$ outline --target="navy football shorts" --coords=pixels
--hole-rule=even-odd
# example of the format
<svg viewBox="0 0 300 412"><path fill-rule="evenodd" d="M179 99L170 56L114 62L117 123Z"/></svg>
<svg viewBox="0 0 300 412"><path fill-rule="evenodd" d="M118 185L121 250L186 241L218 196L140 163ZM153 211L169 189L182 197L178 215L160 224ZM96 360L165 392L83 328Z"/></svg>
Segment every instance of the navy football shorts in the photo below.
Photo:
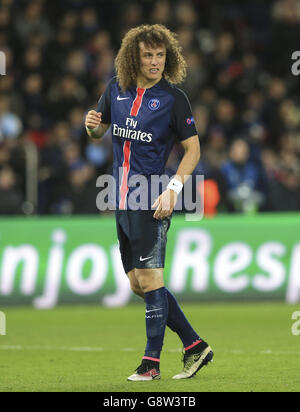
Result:
<svg viewBox="0 0 300 412"><path fill-rule="evenodd" d="M123 266L126 274L134 268L164 268L165 254L167 238L167 232L170 226L171 217L160 220L153 218L154 210L139 210L135 211L129 210L116 210L116 224L120 250Z"/></svg>

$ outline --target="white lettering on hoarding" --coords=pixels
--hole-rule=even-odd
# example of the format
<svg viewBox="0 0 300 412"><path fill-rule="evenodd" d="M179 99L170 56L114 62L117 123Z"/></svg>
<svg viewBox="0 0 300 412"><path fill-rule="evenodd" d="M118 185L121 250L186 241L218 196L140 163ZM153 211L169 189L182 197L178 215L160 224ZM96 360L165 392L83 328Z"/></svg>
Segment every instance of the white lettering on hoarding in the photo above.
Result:
<svg viewBox="0 0 300 412"><path fill-rule="evenodd" d="M64 252L63 245L66 241L67 237L65 231L58 229L53 232L52 236L52 240L54 243L49 252L46 274L45 275L45 280L44 295L36 298L33 301L33 305L38 308L43 309L53 308L56 304L58 299L62 273L62 269L64 258Z"/></svg>
<svg viewBox="0 0 300 412"><path fill-rule="evenodd" d="M21 265L21 292L25 295L32 295L35 291L38 269L39 257L37 249L30 245L22 245L16 247L10 246L6 247L3 253L0 282L0 292L3 296L12 294L16 275L19 265Z"/></svg>
<svg viewBox="0 0 300 412"><path fill-rule="evenodd" d="M85 244L74 249L68 261L66 272L66 280L70 290L79 295L87 295L95 293L101 288L105 281L107 274L108 265L107 256L103 248L94 244ZM88 277L83 278L82 273L84 264L88 261L92 262L92 267Z"/></svg>
<svg viewBox="0 0 300 412"><path fill-rule="evenodd" d="M292 253L290 271L290 277L289 275L287 290L286 299L288 303L297 303L300 299L300 243L299 243L294 246Z"/></svg>
<svg viewBox="0 0 300 412"><path fill-rule="evenodd" d="M0 311L0 335L6 335L6 317L4 313Z"/></svg>
<svg viewBox="0 0 300 412"><path fill-rule="evenodd" d="M286 249L284 245L280 243L276 242L267 242L258 249L256 258L258 266L268 274L268 276L261 274L256 274L253 280L253 285L256 289L264 292L268 292L273 291L279 288L282 284L284 280L286 271L283 263L275 259L275 257L283 257L286 253Z"/></svg>
<svg viewBox="0 0 300 412"><path fill-rule="evenodd" d="M293 323L292 326L291 330L293 335L295 336L299 336L300 334L300 319L298 320L296 319L300 318L300 311L297 311L292 314L292 320L296 320L297 321Z"/></svg>
<svg viewBox="0 0 300 412"><path fill-rule="evenodd" d="M253 252L249 245L241 242L234 242L236 243L231 243L223 247L219 252L216 258L214 268L214 276L216 284L222 291L235 293L244 290L249 284L249 275L241 272L249 266L253 257Z"/></svg>
<svg viewBox="0 0 300 412"><path fill-rule="evenodd" d="M116 284L116 289L115 293L104 296L102 303L106 306L111 307L118 307L126 305L129 301L132 294L131 287L130 289L130 284L126 275L122 264L121 257L118 245L114 245L111 249L111 260L113 265L113 269L114 277Z"/></svg>
<svg viewBox="0 0 300 412"><path fill-rule="evenodd" d="M254 252L250 245L244 242L233 242L217 248L213 243L213 237L206 229L184 228L177 232L173 253L168 286L176 293L188 292L203 293L209 292L210 283L217 290L228 293L238 293L250 288L262 296L286 286L286 299L290 304L300 301L300 243L296 244L291 251L281 242L264 242ZM44 262L39 256L38 248L28 244L16 246L6 246L0 256L0 296L9 296L15 293L32 297L34 306L38 308L50 308L56 305L61 291L66 292L70 291L80 296L85 296L100 292L109 274L111 283L115 285L115 292L106 294L101 303L111 307L124 305L130 301L132 294L127 276L125 275L117 245L113 245L109 252L97 244L82 243L76 248L71 249L70 254L65 255L65 246L67 239L67 232L61 229L57 229L52 232L52 243L45 264L45 272L39 273L44 266ZM38 272L43 283L43 290L40 296L36 295ZM111 271L108 264L110 260ZM66 281L63 285L62 278Z"/></svg>
<svg viewBox="0 0 300 412"><path fill-rule="evenodd" d="M187 277L189 270L193 271L192 280L192 284L194 292L203 292L208 288L209 272L209 265L208 258L211 252L212 242L210 234L206 230L192 229L183 229L177 235L173 258L170 280L170 288L175 292L179 293L184 291L186 285Z"/></svg>

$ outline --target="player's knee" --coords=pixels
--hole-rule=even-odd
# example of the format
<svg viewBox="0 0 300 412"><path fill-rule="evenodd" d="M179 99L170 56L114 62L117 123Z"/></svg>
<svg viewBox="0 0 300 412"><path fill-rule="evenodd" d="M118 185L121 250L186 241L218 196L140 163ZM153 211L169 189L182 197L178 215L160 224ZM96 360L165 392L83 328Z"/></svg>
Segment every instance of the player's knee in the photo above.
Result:
<svg viewBox="0 0 300 412"><path fill-rule="evenodd" d="M142 290L139 285L138 285L135 283L130 283L131 289L133 293L143 298L144 298L144 294Z"/></svg>
<svg viewBox="0 0 300 412"><path fill-rule="evenodd" d="M142 293L145 293L148 289L151 284L149 281L149 280L141 278L139 282L140 286L140 291L141 289Z"/></svg>
<svg viewBox="0 0 300 412"><path fill-rule="evenodd" d="M143 292L144 293L157 289L163 286L164 286L164 284L161 270L153 269L148 269L144 270L136 271L136 278L138 281L140 288Z"/></svg>
<svg viewBox="0 0 300 412"><path fill-rule="evenodd" d="M141 291L142 289L143 294L159 288L163 286L163 284L161 281L157 281L155 280L142 278L139 282L140 286Z"/></svg>

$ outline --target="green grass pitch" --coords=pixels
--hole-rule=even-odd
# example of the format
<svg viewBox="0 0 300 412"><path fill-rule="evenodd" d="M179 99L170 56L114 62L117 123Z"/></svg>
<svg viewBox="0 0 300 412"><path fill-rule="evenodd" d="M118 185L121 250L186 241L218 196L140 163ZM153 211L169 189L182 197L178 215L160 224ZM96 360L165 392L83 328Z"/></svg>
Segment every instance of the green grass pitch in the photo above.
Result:
<svg viewBox="0 0 300 412"><path fill-rule="evenodd" d="M63 306L47 311L38 311L31 308L0 308L6 314L6 336L0 336L0 391L53 391L126 392L171 392L296 391L300 391L300 335L296 336L292 334L292 313L300 309L300 307L277 303L229 303L225 304L182 304L183 309L190 321L201 336L209 342L215 353L214 362L201 370L195 377L189 380L174 381L170 378L182 369L181 356L181 342L173 332L167 329L161 360L161 380L149 382L128 382L127 378L139 364L145 345L144 304L135 304L122 308L114 309L92 306Z"/></svg>

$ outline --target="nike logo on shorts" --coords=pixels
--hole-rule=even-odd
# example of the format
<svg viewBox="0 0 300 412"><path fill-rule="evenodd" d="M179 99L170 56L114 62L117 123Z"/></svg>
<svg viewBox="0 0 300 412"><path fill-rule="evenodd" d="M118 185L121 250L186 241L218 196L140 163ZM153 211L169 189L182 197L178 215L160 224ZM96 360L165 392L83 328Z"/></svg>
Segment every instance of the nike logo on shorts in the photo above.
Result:
<svg viewBox="0 0 300 412"><path fill-rule="evenodd" d="M118 94L117 99L119 101L128 99L131 97L127 97L121 98Z"/></svg>
<svg viewBox="0 0 300 412"><path fill-rule="evenodd" d="M152 256L144 258L143 258L141 255L139 259L141 262L152 258L153 256L152 254Z"/></svg>
<svg viewBox="0 0 300 412"><path fill-rule="evenodd" d="M146 314L147 313L155 311L161 310L164 308L158 308L160 309L146 310Z"/></svg>

